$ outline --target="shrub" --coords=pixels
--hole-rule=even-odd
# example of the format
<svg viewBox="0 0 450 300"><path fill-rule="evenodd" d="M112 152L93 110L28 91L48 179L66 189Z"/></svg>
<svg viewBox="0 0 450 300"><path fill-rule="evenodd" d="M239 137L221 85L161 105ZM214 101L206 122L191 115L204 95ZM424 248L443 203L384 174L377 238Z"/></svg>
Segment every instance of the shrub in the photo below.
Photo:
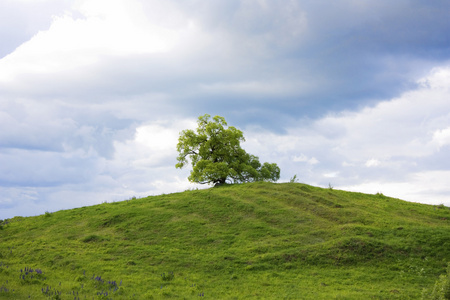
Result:
<svg viewBox="0 0 450 300"><path fill-rule="evenodd" d="M291 177L289 182L292 183L298 183L299 182L296 173L292 178Z"/></svg>

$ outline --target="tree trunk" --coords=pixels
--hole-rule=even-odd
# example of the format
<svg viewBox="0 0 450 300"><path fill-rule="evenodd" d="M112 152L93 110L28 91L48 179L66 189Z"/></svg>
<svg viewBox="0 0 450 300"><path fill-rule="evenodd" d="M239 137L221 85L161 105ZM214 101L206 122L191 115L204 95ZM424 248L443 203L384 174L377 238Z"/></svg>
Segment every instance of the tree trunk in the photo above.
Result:
<svg viewBox="0 0 450 300"><path fill-rule="evenodd" d="M226 178L221 178L217 180L214 182L214 187L217 187L222 185L226 183Z"/></svg>

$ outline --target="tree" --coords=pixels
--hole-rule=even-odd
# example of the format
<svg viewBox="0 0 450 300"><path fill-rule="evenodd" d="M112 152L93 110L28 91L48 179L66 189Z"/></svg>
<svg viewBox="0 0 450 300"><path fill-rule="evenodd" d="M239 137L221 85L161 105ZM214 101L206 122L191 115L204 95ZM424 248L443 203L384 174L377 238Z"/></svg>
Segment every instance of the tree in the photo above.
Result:
<svg viewBox="0 0 450 300"><path fill-rule="evenodd" d="M188 158L191 160L192 170L188 179L192 182L204 184L211 183L215 185L223 184L229 181L236 183L260 181L270 181L274 182L278 180L280 176L280 168L274 163L267 163L261 164L258 157L250 154L241 148L240 143L245 141L242 131L231 126L227 127L227 124L224 118L220 116L216 116L211 119L210 115L206 114L198 118L198 127L196 131L188 129L181 132L178 140L177 149L179 153L177 160L176 168L183 168L188 162Z"/></svg>

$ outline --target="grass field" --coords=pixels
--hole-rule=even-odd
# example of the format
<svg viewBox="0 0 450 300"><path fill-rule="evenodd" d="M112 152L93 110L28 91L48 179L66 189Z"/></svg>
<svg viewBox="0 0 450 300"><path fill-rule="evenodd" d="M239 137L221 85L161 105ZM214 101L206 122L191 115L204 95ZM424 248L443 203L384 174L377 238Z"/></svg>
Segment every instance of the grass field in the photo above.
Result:
<svg viewBox="0 0 450 300"><path fill-rule="evenodd" d="M40 216L23 218L19 217L2 221L0 232L0 299L420 299L425 288L430 290L440 275L445 273L450 257L450 208L413 203L387 197L381 194L371 195L319 188L299 183L250 183L163 195L48 213Z"/></svg>

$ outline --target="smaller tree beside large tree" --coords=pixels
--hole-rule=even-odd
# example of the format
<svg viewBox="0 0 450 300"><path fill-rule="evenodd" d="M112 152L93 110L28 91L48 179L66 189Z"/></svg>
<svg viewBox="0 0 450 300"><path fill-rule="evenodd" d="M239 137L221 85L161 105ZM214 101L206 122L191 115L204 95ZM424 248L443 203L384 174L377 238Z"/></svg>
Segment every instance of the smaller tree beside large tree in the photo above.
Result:
<svg viewBox="0 0 450 300"><path fill-rule="evenodd" d="M280 168L274 163L267 163L261 164L258 157L250 154L241 148L240 143L245 141L242 131L230 126L228 127L224 117L216 116L211 119L210 115L206 114L198 118L198 127L196 131L188 129L181 132L179 138L177 146L178 154L176 168L182 168L187 164L190 159L192 166L192 170L188 178L190 182L205 184L223 184L227 182L236 183L260 181L269 181L274 182L278 180L280 176Z"/></svg>

